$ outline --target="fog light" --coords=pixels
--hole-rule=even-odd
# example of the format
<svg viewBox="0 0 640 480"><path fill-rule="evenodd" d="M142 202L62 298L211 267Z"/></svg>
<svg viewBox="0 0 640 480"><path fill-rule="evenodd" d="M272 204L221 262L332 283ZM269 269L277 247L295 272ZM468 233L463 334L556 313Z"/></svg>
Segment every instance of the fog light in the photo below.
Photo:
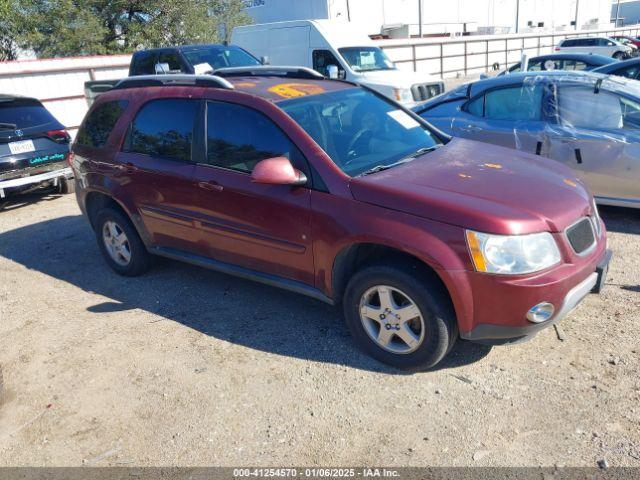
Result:
<svg viewBox="0 0 640 480"><path fill-rule="evenodd" d="M546 302L543 302L536 305L529 310L526 315L527 319L532 322L536 323L540 323L550 319L553 314L555 310L554 306L550 303Z"/></svg>

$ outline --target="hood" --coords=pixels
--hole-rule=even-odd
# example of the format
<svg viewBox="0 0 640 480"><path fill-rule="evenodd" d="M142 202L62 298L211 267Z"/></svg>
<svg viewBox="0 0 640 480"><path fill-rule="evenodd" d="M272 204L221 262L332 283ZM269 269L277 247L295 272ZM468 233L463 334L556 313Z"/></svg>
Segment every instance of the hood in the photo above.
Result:
<svg viewBox="0 0 640 480"><path fill-rule="evenodd" d="M507 234L520 234L547 231L557 232L563 230L581 216L591 213L591 197L570 169L552 160L501 147L464 139L453 139L449 143L406 164L370 175L352 178L350 186L354 198L360 201L438 221L488 233Z"/></svg>
<svg viewBox="0 0 640 480"><path fill-rule="evenodd" d="M365 83L369 83L397 88L409 88L415 84L434 83L442 83L442 80L432 75L402 70L398 69L392 70L379 70L368 72L357 72L356 75L358 81Z"/></svg>

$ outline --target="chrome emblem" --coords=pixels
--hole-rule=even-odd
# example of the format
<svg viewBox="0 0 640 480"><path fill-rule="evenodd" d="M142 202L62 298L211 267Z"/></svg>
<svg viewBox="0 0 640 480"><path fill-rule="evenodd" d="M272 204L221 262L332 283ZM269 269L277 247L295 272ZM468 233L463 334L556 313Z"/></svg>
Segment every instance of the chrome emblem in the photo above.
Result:
<svg viewBox="0 0 640 480"><path fill-rule="evenodd" d="M23 132L22 130L15 130L15 135L21 137L22 137L24 133Z"/></svg>

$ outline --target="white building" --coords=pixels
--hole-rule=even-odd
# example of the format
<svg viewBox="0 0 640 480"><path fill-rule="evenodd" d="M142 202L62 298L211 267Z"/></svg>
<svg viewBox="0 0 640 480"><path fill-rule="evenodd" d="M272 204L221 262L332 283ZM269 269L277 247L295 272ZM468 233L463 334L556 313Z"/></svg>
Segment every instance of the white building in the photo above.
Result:
<svg viewBox="0 0 640 480"><path fill-rule="evenodd" d="M364 25L370 34L380 34L385 26L405 26L395 31L398 36L425 34L459 34L463 32L480 33L507 33L540 31L564 31L574 29L576 20L579 29L609 28L611 21L611 0L246 0L246 10L256 23L263 23L288 20L315 19L332 19L356 22Z"/></svg>

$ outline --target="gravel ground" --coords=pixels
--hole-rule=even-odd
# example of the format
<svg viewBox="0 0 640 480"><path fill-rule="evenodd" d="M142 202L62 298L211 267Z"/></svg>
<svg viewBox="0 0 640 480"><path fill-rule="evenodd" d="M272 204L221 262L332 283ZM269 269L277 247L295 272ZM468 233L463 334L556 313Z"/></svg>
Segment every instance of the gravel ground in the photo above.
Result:
<svg viewBox="0 0 640 480"><path fill-rule="evenodd" d="M284 291L170 261L162 261L145 277L133 279L118 278L102 261L94 239L72 196L30 195L9 203L0 214L0 365L4 388L0 398L0 466L249 465L295 466L308 465L434 465L593 466L605 459L610 466L640 466L640 379L639 373L640 303L640 211L603 208L614 256L606 289L601 296L590 295L561 325L560 335L550 328L526 344L492 348L461 342L438 370L410 375L380 365L355 349L336 310L319 302Z"/></svg>

